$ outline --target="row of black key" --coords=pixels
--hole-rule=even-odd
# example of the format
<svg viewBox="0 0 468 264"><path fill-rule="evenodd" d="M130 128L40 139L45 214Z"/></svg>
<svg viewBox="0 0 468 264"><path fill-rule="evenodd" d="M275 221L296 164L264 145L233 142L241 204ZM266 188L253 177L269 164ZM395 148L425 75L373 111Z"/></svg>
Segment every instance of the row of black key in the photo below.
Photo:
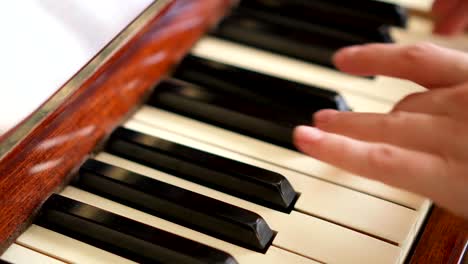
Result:
<svg viewBox="0 0 468 264"><path fill-rule="evenodd" d="M238 121L225 111L255 119L249 124L242 121L237 125L251 126L261 132L258 124L262 119L281 129L292 129L295 125L310 122L310 118L315 111L325 108L333 108L339 110L349 110L345 101L335 92L280 79L193 56L187 56L175 73L176 77L198 84L199 86L175 80L164 81L156 89L149 101L153 105L189 114L198 113L198 119L203 113L209 121L213 121L213 115L218 114L219 120L230 120L233 125ZM255 213L119 168L94 160L89 160L82 167L74 184L80 188L126 205L235 244L260 252L266 252L275 234L263 219ZM279 174L201 151L156 137L147 135L124 128L118 128L111 136L106 146L106 151L125 158L229 194L259 204L287 213L291 211L298 196L286 178ZM219 107L214 111L206 111L213 106ZM199 107L204 103L209 107ZM275 129L265 129L271 132ZM193 97L191 102L186 102Z"/></svg>
<svg viewBox="0 0 468 264"><path fill-rule="evenodd" d="M95 160L88 160L81 168L77 179L74 185L82 189L121 203L136 209L221 239L256 251L265 252L275 235L263 218L255 213L190 191L120 168Z"/></svg>
<svg viewBox="0 0 468 264"><path fill-rule="evenodd" d="M58 195L52 195L43 206L35 222L37 225L102 249L115 254L140 263L182 263L199 264L210 263L233 264L237 263L235 259L227 253L191 240L173 234L165 231L106 211L68 198Z"/></svg>
<svg viewBox="0 0 468 264"><path fill-rule="evenodd" d="M139 210L235 244L259 252L266 252L271 244L275 234L262 217L255 213L175 186L120 168L92 159L84 163L72 183L79 188ZM225 253L178 236L58 195L53 195L44 205L35 223L43 227L132 260L144 263L236 263L232 257ZM170 172L174 175L215 188L245 199L285 211L291 210L297 195L288 181L283 176L276 173L187 147L166 140L119 127L112 135L106 146L107 151L150 166L160 170Z"/></svg>
<svg viewBox="0 0 468 264"><path fill-rule="evenodd" d="M374 0L280 0L250 0L241 2L239 7L254 10L260 10L272 15L276 14L291 19L305 22L306 23L317 23L334 26L359 29L376 28L382 25L390 25L394 26L405 27L407 23L407 15L404 9L398 5Z"/></svg>
<svg viewBox="0 0 468 264"><path fill-rule="evenodd" d="M342 47L373 42L392 42L389 29L390 25L402 26L406 25L406 14L399 6L372 0L335 1L318 0L246 0L241 2L239 7L228 17L224 20L213 34L216 36L274 52L328 66L333 67L332 56L335 51Z"/></svg>
<svg viewBox="0 0 468 264"><path fill-rule="evenodd" d="M73 184L80 188L131 207L246 248L260 252L266 252L271 244L275 234L262 217L250 211L113 166L94 160L89 160L81 168ZM119 128L112 135L106 147L109 152L172 174L262 205L288 213L294 207L294 203L298 196L286 178L279 174L184 146L179 144L123 128ZM35 223L44 227L129 259L143 263L236 263L232 256L224 252L184 238L55 194L47 201ZM346 110L348 105L337 94L326 90L306 86L193 57L188 57L176 73L180 77L203 83L217 91L235 94L253 102L266 102L265 107L270 107L283 99L279 106L289 100L296 100L296 112L307 111L306 115L323 107L331 107ZM306 111L306 102L312 98L318 100L316 106ZM248 81L253 90L242 90L241 80ZM216 79L210 69L221 70L220 78ZM283 88L291 94L291 98L287 99L281 96ZM213 78L204 78L203 73L207 73ZM253 89L263 83L262 89ZM159 87L156 93L166 91ZM186 90L186 94L194 93Z"/></svg>
<svg viewBox="0 0 468 264"><path fill-rule="evenodd" d="M288 213L292 208L297 195L292 186L284 176L274 172L205 152L159 138L147 135L124 128L118 128L112 135L107 145L106 150L111 153L165 172L212 188L248 200Z"/></svg>
<svg viewBox="0 0 468 264"><path fill-rule="evenodd" d="M185 81L170 80L164 81L156 88L148 103L155 106L254 137L284 147L295 150L292 140L293 128L299 125L311 125L314 112L323 109L335 109L341 111L346 111L350 110L344 99L336 92L306 85L258 73L198 57L190 54L180 65L173 76Z"/></svg>
<svg viewBox="0 0 468 264"><path fill-rule="evenodd" d="M198 86L178 81L162 82L149 102L158 106L168 108L171 98L197 96L196 101L219 107L220 119L229 120L233 115L224 115L223 109L255 119L253 123L238 122L242 125L251 126L260 131L258 121L264 120L280 129L290 130L297 124L308 123L313 112L323 108L332 108L340 110L349 110L347 104L338 94L328 90L308 86L249 71L189 55L174 74L178 77L203 86ZM256 213L113 166L94 160L89 160L81 168L73 184L82 189L178 224L258 252L266 252L275 235L264 219ZM280 174L187 147L179 144L120 127L112 135L106 146L107 151L125 158L255 203L287 213L291 211L298 196L286 178ZM44 205L36 224L135 261L146 263L236 263L234 259L226 253L204 245L67 198L55 195ZM198 104L186 104L187 112L194 112ZM204 107L199 113L208 114L207 119L214 121ZM288 132L284 139L291 137Z"/></svg>

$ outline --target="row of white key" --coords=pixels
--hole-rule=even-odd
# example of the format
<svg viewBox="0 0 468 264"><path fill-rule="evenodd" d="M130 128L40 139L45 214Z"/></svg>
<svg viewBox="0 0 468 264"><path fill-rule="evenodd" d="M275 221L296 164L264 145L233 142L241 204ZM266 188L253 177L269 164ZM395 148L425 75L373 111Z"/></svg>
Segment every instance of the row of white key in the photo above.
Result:
<svg viewBox="0 0 468 264"><path fill-rule="evenodd" d="M281 167L343 186L355 190L373 195L373 196L397 203L416 210L422 207L425 203L425 199L417 195L385 185L381 183L362 178L348 173L304 155L298 152L287 149L207 124L169 112L155 108L145 106L133 116L133 120L150 125L154 127L187 137L231 151Z"/></svg>
<svg viewBox="0 0 468 264"><path fill-rule="evenodd" d="M427 212L430 202L419 196L378 183L348 174L298 153L212 126L171 113L150 107L143 107L126 126L133 129L199 148L210 152L265 168L280 171L280 167L290 169L281 171L296 171L296 175L284 173L301 195L296 205L296 209L309 214L395 242L407 251L415 236L416 230ZM406 95L415 91L420 91L421 87L409 82L380 77L375 80L354 77L286 57L214 38L205 38L197 44L193 51L196 55L248 69L300 82L334 89L342 94L354 110L362 112L388 112L392 104ZM315 177L350 188L348 189L324 182L305 180L301 182L296 179L304 179L304 174ZM365 195L361 191L408 207L408 208L393 204L394 208L389 208L389 202ZM291 239L300 240L302 238L292 236ZM388 85L382 85L388 80Z"/></svg>
<svg viewBox="0 0 468 264"><path fill-rule="evenodd" d="M395 263L401 253L398 247L373 238L310 216L295 212L286 214L267 208L252 203L179 178L109 154L101 153L97 158L101 161L124 168L155 179L178 186L191 191L244 208L257 213L262 216L273 229L278 232L273 242L274 246L326 263ZM169 225L153 222L156 218L122 205L108 201L104 204L105 199L92 195L88 195L89 199L82 201L87 203L163 229L208 245L216 247L221 241L211 238L189 229L181 228L174 224ZM69 187L62 193L66 196L75 199L81 200L84 193L85 192ZM219 241L212 244L207 242L211 240ZM251 254L258 254L249 250L245 250ZM367 250L362 251L363 247Z"/></svg>
<svg viewBox="0 0 468 264"><path fill-rule="evenodd" d="M279 264L286 263L309 264L318 264L318 262L300 256L273 246L264 254L245 249L206 235L153 216L95 195L72 187L68 187L60 194L67 197L126 217L170 232L195 241L224 251L230 254L240 263L266 263ZM35 250L66 261L70 263L75 263L98 264L135 263L128 260L95 247L38 226L34 225L18 238L18 242L26 246Z"/></svg>
<svg viewBox="0 0 468 264"><path fill-rule="evenodd" d="M0 259L14 264L32 264L30 263L39 264L62 264L66 263L50 256L43 254L18 244L12 244L7 251L3 253L0 257Z"/></svg>
<svg viewBox="0 0 468 264"><path fill-rule="evenodd" d="M135 121L129 121L124 127L146 134L158 137L217 155L276 172L287 178L294 188L300 195L295 206L295 210L323 219L385 239L399 245L405 241L417 217L417 211L358 192L330 183L320 180L283 168L224 149L172 133Z"/></svg>
<svg viewBox="0 0 468 264"><path fill-rule="evenodd" d="M250 209L264 216L268 210L267 222L273 222L272 226L276 230L281 230L275 241L279 246L297 251L310 257L315 256L320 260L327 263L373 263L378 260L382 263L395 263L400 255L398 248L372 238L354 232L299 213L294 213L288 216L241 200L156 171L134 163L106 154L100 154L97 159L119 166L195 191L213 197ZM106 263L106 259L111 263L125 263L124 259L96 248L47 230L37 226L33 226L19 238L17 242L39 251L70 262L87 263ZM335 194L346 193L346 189L317 181L312 181L319 184L312 190L318 192L315 200L310 197L303 203L305 207L310 206L323 207L325 211L326 205L331 205L327 197L320 197L319 193ZM106 200L69 187L63 194L71 198L115 212L113 207L124 208L128 211L132 209L109 202L112 206L108 207L96 202ZM293 179L293 185L308 188L307 183L311 181L304 177L301 181L299 176L291 177L296 173L264 163L263 166L285 172ZM297 260L278 263L300 263L306 260L277 248L273 247L269 252L275 252L283 257L298 258ZM245 253L235 257L248 258L243 263L252 263L249 256L253 255L259 258L261 254L252 253L243 249ZM188 230L170 223L175 229L168 230L186 237ZM366 215L372 220L383 212L360 212ZM382 201L380 205L376 202L374 210L383 205L383 210L393 206ZM361 248L371 249L375 254L362 254ZM124 216L135 215L133 211L129 212L118 211ZM157 130L157 136L164 136L167 132ZM249 158L237 156L239 160L248 162ZM253 164L258 165L263 163L250 159ZM356 193L357 201L363 200L358 193ZM411 214L408 214L409 218L404 223L413 220ZM340 200L335 200L335 207L340 205ZM343 214L352 213L352 209L347 212L345 207ZM142 129L144 125L139 127L144 132L148 132L148 128ZM149 223L139 218L134 220ZM307 197L307 193L303 191L303 197ZM320 201L328 201L321 206ZM137 128L139 124L135 123L133 128ZM411 210L405 208L405 214ZM273 259L280 260L277 255ZM274 253L267 253L267 257ZM348 195L344 198L353 198ZM354 209L359 210L359 205ZM153 226L162 227L159 224ZM204 147L210 149L209 145ZM297 227L294 231L292 227Z"/></svg>

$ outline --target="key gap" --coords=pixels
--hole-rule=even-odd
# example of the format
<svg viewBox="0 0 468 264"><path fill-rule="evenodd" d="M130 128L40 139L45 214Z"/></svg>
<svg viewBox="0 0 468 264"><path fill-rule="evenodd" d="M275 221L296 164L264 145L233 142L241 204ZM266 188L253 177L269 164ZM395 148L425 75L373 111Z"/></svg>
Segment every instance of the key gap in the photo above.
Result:
<svg viewBox="0 0 468 264"><path fill-rule="evenodd" d="M281 246L275 245L273 246L283 250L295 255L297 255L304 258L309 259L316 262L323 264L327 264L326 262L318 260L319 259L312 258L303 254L296 252L292 250L290 250Z"/></svg>
<svg viewBox="0 0 468 264"><path fill-rule="evenodd" d="M401 246L397 243L385 238L360 230L357 229L337 222L324 217L323 217L307 212L300 209L293 209L296 211L303 214L320 219L327 222L337 225L344 228L349 229L356 232L369 236L376 239L380 240L398 247L400 247Z"/></svg>
<svg viewBox="0 0 468 264"><path fill-rule="evenodd" d="M15 243L23 247L28 249L46 256L57 260L68 264L73 264L73 263L66 260L57 256L54 256L42 250L38 249L36 249L18 241L15 242ZM52 232L54 232L53 230Z"/></svg>
<svg viewBox="0 0 468 264"><path fill-rule="evenodd" d="M375 198L395 204L414 211L418 211L418 209L402 204L398 202L394 201L372 194L347 186L343 185L342 184L325 179L290 168L280 164L275 163L250 155L243 153L215 144L209 142L201 139L183 134L169 129L161 126L156 126L157 128L180 136L204 143L205 144L213 146L247 157L264 162L271 165L284 169L298 173L305 176L314 178L315 179L329 183L351 190L370 196ZM135 118L134 121L147 125L154 128L155 125L149 122Z"/></svg>

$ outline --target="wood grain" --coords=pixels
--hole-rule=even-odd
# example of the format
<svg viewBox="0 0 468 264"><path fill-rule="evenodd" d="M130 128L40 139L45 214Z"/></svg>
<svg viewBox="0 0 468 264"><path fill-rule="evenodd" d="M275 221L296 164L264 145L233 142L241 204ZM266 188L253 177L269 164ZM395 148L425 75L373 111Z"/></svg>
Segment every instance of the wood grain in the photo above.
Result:
<svg viewBox="0 0 468 264"><path fill-rule="evenodd" d="M1 160L0 168L0 254L27 225L30 218L50 194L67 182L67 178L87 156L123 119L131 110L140 104L143 98L155 83L168 74L171 69L202 35L211 26L225 14L233 1L227 0L205 0L201 1L185 0L175 0L166 10L153 19L90 78L57 109L44 120L13 150Z"/></svg>
<svg viewBox="0 0 468 264"><path fill-rule="evenodd" d="M468 238L468 221L457 217L438 207L435 207L432 211L421 237L417 244L413 255L410 260L410 264L424 264L428 263L435 264L458 264L461 255Z"/></svg>

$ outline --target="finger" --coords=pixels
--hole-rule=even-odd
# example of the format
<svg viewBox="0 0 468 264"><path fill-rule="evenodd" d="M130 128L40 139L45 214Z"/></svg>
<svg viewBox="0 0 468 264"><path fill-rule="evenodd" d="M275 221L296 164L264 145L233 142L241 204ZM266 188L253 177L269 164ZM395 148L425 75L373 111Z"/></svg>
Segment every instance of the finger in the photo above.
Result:
<svg viewBox="0 0 468 264"><path fill-rule="evenodd" d="M398 102L394 107L391 112L408 112L429 114L432 115L449 117L453 119L459 119L466 120L468 113L464 110L468 104L468 83L448 88L442 88L429 91L410 94Z"/></svg>
<svg viewBox="0 0 468 264"><path fill-rule="evenodd" d="M439 18L441 17L445 17L448 13L454 9L454 7L458 5L458 3L462 0L435 0L432 6L432 10L431 10L434 15Z"/></svg>
<svg viewBox="0 0 468 264"><path fill-rule="evenodd" d="M401 112L396 112L389 114L357 113L349 112L340 112L333 110L323 110L314 115L314 123L316 127L324 131L345 136L364 141L371 142L385 143L424 152L439 153L442 147L440 142L447 140L444 133L447 129L448 121L446 118L419 113ZM426 132L431 130L431 134Z"/></svg>
<svg viewBox="0 0 468 264"><path fill-rule="evenodd" d="M458 1L456 5L446 12L445 15L438 17L434 26L434 33L445 35L452 35L462 33L468 24L468 1Z"/></svg>
<svg viewBox="0 0 468 264"><path fill-rule="evenodd" d="M394 186L427 195L431 191L431 187L437 186L437 180L441 177L445 177L444 166L444 160L429 154L405 149L385 144L369 143L322 131L315 128L302 126L295 129L294 134L294 141L299 150L310 156L361 176L381 181Z"/></svg>
<svg viewBox="0 0 468 264"><path fill-rule="evenodd" d="M468 55L461 52L448 49L425 43L413 45L381 44L371 44L349 47L338 51L334 57L334 62L337 68L345 72L361 76L384 75L411 80L428 88L435 88L453 85L468 81Z"/></svg>

